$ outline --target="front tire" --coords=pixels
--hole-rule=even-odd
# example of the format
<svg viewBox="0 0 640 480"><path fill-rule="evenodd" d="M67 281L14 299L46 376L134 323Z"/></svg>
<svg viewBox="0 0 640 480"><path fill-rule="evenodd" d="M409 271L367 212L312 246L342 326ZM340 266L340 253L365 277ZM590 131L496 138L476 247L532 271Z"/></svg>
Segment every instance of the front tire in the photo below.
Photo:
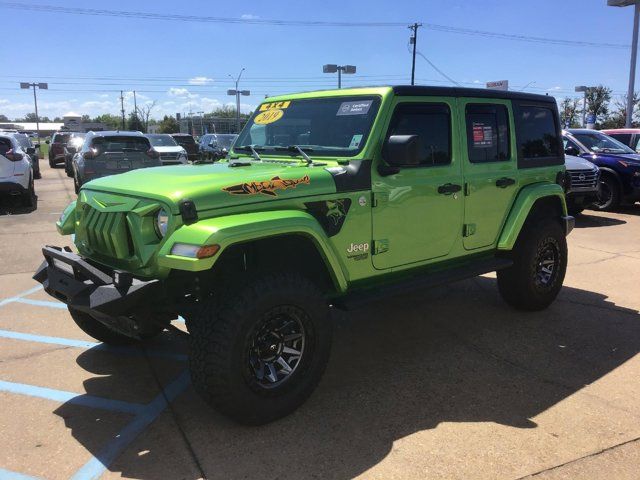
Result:
<svg viewBox="0 0 640 480"><path fill-rule="evenodd" d="M554 219L548 218L528 221L520 235L512 252L514 264L509 268L497 272L498 287L501 295L506 302L517 309L529 311L536 311L544 309L554 301L561 289L566 271L568 254L565 234L559 222Z"/></svg>
<svg viewBox="0 0 640 480"><path fill-rule="evenodd" d="M37 196L35 192L35 187L34 183L33 174L27 190L27 191L23 193L22 202L23 206L28 208L35 209L37 206Z"/></svg>
<svg viewBox="0 0 640 480"><path fill-rule="evenodd" d="M111 329L87 313L81 311L71 307L67 307L72 318L79 328L93 338L108 345L119 346L131 345L140 341L140 340L120 333ZM145 340L153 337L162 331L163 327L158 326L155 330L146 333L143 340Z"/></svg>
<svg viewBox="0 0 640 480"><path fill-rule="evenodd" d="M201 309L187 320L190 334L190 369L195 390L212 406L238 423L254 425L264 424L290 414L308 398L320 380L329 357L332 334L332 326L328 305L321 291L305 277L294 273L266 274L204 301Z"/></svg>
<svg viewBox="0 0 640 480"><path fill-rule="evenodd" d="M598 195L598 199L594 202L593 207L595 210L604 211L611 211L619 208L621 195L619 182L610 174L601 175L600 183L600 187Z"/></svg>

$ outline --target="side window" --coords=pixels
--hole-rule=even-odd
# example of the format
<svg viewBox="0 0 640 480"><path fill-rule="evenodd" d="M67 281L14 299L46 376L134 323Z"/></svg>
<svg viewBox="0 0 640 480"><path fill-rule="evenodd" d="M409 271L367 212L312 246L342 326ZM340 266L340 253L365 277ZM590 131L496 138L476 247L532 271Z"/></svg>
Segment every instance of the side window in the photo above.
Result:
<svg viewBox="0 0 640 480"><path fill-rule="evenodd" d="M614 134L608 134L616 140L623 143L628 146L631 146L631 142L632 136L631 134L623 134L618 133Z"/></svg>
<svg viewBox="0 0 640 480"><path fill-rule="evenodd" d="M422 142L421 160L419 166L434 166L447 165L451 163L451 116L449 107L445 104L400 104L395 110L386 139L393 135L418 135Z"/></svg>
<svg viewBox="0 0 640 480"><path fill-rule="evenodd" d="M12 144L10 140L5 138L0 138L0 155L5 155L8 151L12 149Z"/></svg>
<svg viewBox="0 0 640 480"><path fill-rule="evenodd" d="M509 160L510 156L509 125L508 111L505 105L473 104L468 104L466 110L467 138L469 161L473 163L483 163Z"/></svg>
<svg viewBox="0 0 640 480"><path fill-rule="evenodd" d="M557 112L552 107L544 105L532 105L522 103L516 107L516 121L519 163L523 167L546 166L560 164L564 162L562 151L562 144L557 119Z"/></svg>

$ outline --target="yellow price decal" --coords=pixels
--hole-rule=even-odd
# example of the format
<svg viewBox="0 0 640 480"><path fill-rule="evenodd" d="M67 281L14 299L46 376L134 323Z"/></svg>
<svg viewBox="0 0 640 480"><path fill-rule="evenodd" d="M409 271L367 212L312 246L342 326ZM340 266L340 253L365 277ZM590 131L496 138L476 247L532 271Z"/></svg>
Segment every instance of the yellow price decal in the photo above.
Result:
<svg viewBox="0 0 640 480"><path fill-rule="evenodd" d="M273 123L281 119L284 114L284 111L279 109L271 109L273 110L268 110L258 114L254 119L254 124L263 125Z"/></svg>
<svg viewBox="0 0 640 480"><path fill-rule="evenodd" d="M262 112L274 109L285 109L290 105L291 101L282 101L280 102L266 103L261 105L259 109Z"/></svg>

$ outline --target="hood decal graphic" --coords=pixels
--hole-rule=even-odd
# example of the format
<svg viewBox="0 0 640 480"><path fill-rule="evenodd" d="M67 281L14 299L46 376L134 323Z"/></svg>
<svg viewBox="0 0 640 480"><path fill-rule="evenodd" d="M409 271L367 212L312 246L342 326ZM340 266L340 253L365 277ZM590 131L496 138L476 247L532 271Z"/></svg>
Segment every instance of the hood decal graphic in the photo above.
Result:
<svg viewBox="0 0 640 480"><path fill-rule="evenodd" d="M301 178L295 179L282 179L278 176L273 177L271 180L263 181L255 181L238 184L223 188L223 190L233 195L252 195L261 194L269 196L277 196L276 190L285 190L290 188L294 188L298 185L303 184L310 184L310 179L308 175L306 175Z"/></svg>

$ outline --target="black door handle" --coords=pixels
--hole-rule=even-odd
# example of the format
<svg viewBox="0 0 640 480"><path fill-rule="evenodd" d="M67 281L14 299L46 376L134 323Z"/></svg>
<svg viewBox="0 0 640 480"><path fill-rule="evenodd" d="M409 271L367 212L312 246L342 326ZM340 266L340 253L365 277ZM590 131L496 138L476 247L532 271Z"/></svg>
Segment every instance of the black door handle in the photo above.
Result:
<svg viewBox="0 0 640 480"><path fill-rule="evenodd" d="M505 188L516 183L515 179L510 178L506 177L499 178L501 179L496 180L495 185L499 188Z"/></svg>
<svg viewBox="0 0 640 480"><path fill-rule="evenodd" d="M445 184L438 187L438 193L441 194L448 195L461 191L462 187L460 185L449 183Z"/></svg>

